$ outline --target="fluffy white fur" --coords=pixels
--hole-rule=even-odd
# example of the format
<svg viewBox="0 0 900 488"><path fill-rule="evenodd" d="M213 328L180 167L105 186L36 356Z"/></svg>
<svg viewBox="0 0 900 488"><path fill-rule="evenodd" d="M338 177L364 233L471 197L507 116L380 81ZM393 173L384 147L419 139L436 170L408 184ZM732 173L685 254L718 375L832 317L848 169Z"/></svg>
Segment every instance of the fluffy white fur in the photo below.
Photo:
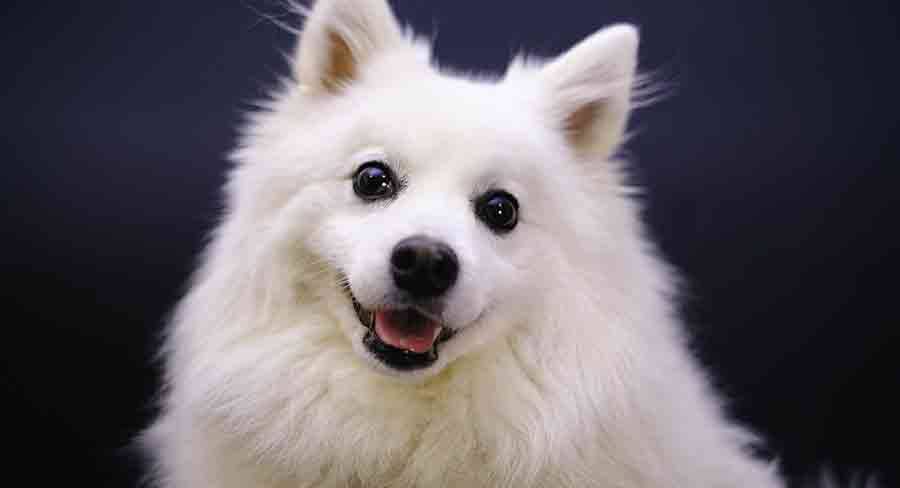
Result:
<svg viewBox="0 0 900 488"><path fill-rule="evenodd" d="M319 0L310 12L299 43L292 78L247 125L227 188L227 211L190 290L179 307L167 340L167 381L162 415L144 437L156 460L155 482L165 488L432 487L667 487L768 488L782 486L772 467L753 459L746 450L752 436L724 418L719 403L687 350L671 304L673 277L645 239L636 207L612 157L624 134L634 80L638 33L628 24L605 28L550 63L515 61L503 79L471 79L433 67L428 46L403 34L384 0ZM444 320L460 332L444 346L436 365L415 373L398 373L378 363L360 344L364 331L343 288L346 284L366 307L377 307L391 283L387 268L389 251L401 238L422 233L448 242L460 257L460 279L449 295ZM387 160L409 183L399 197L389 203L365 204L354 195L350 178L357 166L371 159ZM513 192L521 204L521 222L513 232L498 237L474 216L471 198L492 187Z"/></svg>

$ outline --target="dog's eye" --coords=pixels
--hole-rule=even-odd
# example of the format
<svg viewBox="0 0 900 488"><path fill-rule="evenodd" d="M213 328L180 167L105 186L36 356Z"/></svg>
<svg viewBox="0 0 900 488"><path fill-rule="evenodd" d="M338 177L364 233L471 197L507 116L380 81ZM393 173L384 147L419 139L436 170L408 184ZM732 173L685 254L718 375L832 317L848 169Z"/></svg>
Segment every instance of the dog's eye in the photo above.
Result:
<svg viewBox="0 0 900 488"><path fill-rule="evenodd" d="M371 161L361 166L357 171L354 177L353 184L354 191L359 197L365 200L375 200L392 197L396 191L396 185L395 180L391 171L384 163L377 161Z"/></svg>
<svg viewBox="0 0 900 488"><path fill-rule="evenodd" d="M496 232L507 232L512 230L517 225L518 219L518 202L514 196L504 191L491 191L480 197L476 202L476 213L479 218L492 229Z"/></svg>

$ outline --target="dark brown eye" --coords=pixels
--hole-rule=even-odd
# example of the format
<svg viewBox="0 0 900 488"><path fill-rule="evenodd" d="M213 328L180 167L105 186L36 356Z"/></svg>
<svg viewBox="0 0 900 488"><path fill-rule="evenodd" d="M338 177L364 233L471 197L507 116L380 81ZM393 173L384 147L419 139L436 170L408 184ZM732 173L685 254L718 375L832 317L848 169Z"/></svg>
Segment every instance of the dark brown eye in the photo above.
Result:
<svg viewBox="0 0 900 488"><path fill-rule="evenodd" d="M504 191L491 191L480 197L476 202L476 214L483 222L496 232L508 232L514 229L518 221L518 202L514 196Z"/></svg>
<svg viewBox="0 0 900 488"><path fill-rule="evenodd" d="M383 163L378 161L371 161L361 166L355 175L353 181L353 187L356 194L362 199L372 201L392 197L396 191L396 183L392 173L388 167Z"/></svg>

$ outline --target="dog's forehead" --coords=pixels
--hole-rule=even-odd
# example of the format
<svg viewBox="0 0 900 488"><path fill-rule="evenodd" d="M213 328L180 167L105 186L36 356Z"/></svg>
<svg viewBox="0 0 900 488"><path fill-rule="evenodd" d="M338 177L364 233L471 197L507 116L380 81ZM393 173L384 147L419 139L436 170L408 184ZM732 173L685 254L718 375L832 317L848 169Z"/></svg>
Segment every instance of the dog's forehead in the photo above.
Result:
<svg viewBox="0 0 900 488"><path fill-rule="evenodd" d="M372 145L382 147L390 157L398 158L410 171L453 167L456 172L518 172L536 164L543 165L558 148L558 141L550 127L543 123L526 95L512 90L500 83L435 74L419 78L411 83L386 83L373 87L365 96L359 119L361 130Z"/></svg>

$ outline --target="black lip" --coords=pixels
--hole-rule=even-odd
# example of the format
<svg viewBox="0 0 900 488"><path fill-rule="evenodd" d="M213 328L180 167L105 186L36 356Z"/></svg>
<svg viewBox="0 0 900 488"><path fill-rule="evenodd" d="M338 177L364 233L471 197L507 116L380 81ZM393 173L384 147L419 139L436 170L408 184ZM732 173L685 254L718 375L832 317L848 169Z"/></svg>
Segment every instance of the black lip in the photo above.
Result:
<svg viewBox="0 0 900 488"><path fill-rule="evenodd" d="M396 348L382 341L375 331L374 322L374 314L364 309L355 298L348 288L347 292L360 322L367 330L366 334L363 339L363 344L370 353L385 365L399 371L409 371L427 368L437 361L439 354L439 346L455 335L455 330L444 327L432 348L428 351L421 353Z"/></svg>
<svg viewBox="0 0 900 488"><path fill-rule="evenodd" d="M367 332L362 342L370 352L381 362L394 369L402 371L409 371L427 368L437 361L438 357L438 344L436 344L428 351L423 353L419 353L398 349L383 342L371 328Z"/></svg>

